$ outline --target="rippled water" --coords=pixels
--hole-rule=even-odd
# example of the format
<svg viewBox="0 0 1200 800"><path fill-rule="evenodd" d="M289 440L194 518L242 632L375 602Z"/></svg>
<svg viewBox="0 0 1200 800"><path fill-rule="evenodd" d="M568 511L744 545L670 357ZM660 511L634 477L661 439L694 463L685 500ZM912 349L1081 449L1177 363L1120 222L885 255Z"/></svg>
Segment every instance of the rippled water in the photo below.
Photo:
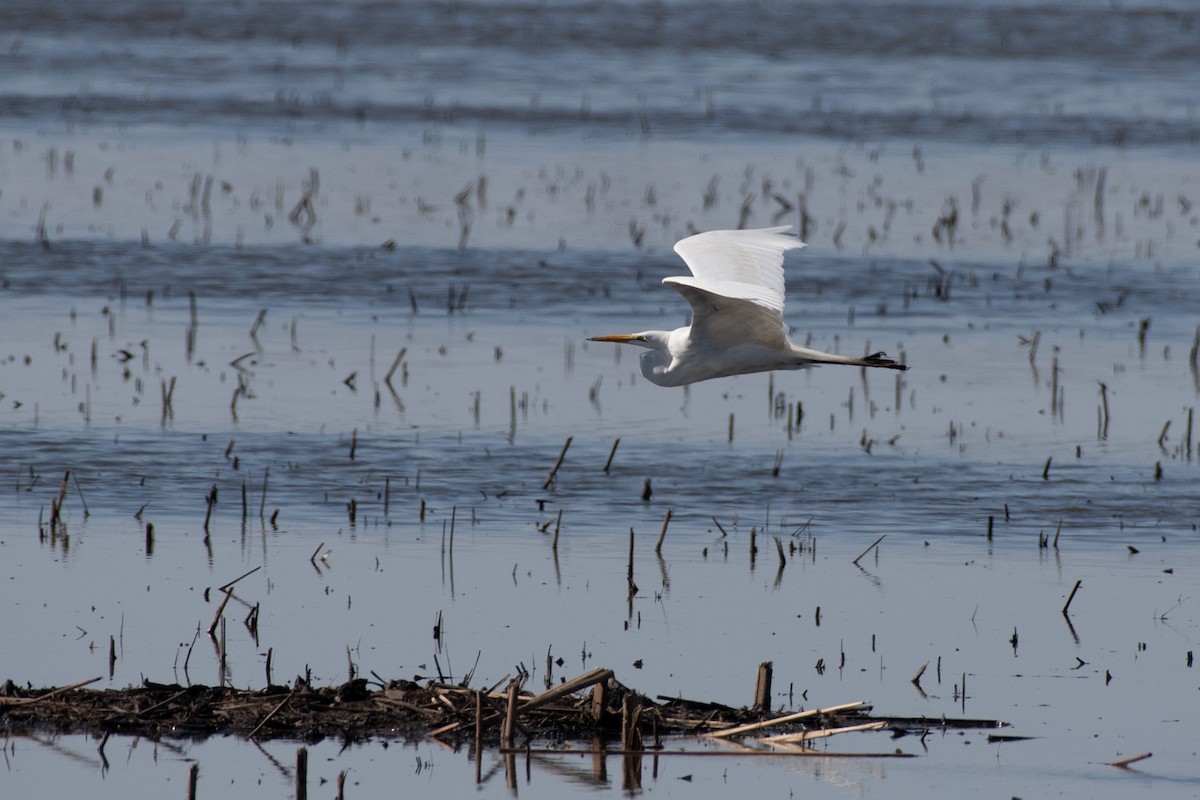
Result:
<svg viewBox="0 0 1200 800"><path fill-rule="evenodd" d="M1196 796L1192 653L1200 627L1190 590L1197 567L1197 220L1194 13L1185 3L842 3L533 4L215 3L3 4L0 19L0 467L9 490L0 495L0 678L51 686L100 675L111 688L152 680L262 686L268 647L279 683L310 668L319 683L345 681L348 662L387 677L467 672L490 684L524 664L538 684L603 664L640 692L746 705L757 664L773 659L779 707L871 700L882 714L1001 718L1033 741L990 744L983 733L891 741L876 733L835 748L921 755L907 762L664 758L642 777L647 790L670 796L772 795L814 789L841 796L958 796L967 785L1023 796ZM683 269L669 246L688 231L739 225L802 227L810 247L787 258L792 338L846 354L884 349L913 367L903 374L825 368L659 389L637 375L636 355L585 337L683 324L683 301L658 281ZM85 736L10 737L0 784L15 794L181 792L190 759L200 763L203 796L229 781L288 795L294 743L110 739L105 766ZM314 747L314 782L348 768L354 793L477 791L470 756L428 742ZM539 756L523 770L524 796L621 790L618 766ZM254 568L227 617L227 672L203 634L217 610L205 592ZM66 473L65 534L40 535ZM503 759L485 753L483 792L502 792ZM1126 773L1106 763L1145 750L1155 756ZM638 597L625 596L630 528ZM1083 582L1068 620L1059 612L1076 579ZM259 603L260 639L239 621ZM429 634L439 612L446 622L441 647ZM670 510L661 559L652 550ZM556 480L545 478L570 436ZM909 680L928 661L922 693Z"/></svg>

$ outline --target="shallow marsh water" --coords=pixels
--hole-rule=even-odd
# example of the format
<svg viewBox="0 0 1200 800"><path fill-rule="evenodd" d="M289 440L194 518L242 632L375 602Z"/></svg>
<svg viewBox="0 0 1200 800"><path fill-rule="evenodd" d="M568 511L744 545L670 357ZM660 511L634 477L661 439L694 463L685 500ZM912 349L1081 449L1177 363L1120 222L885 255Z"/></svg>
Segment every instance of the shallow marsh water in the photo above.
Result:
<svg viewBox="0 0 1200 800"><path fill-rule="evenodd" d="M1194 110L1180 94L1194 63L1184 7L1021 7L965 2L948 29L942 5L808 4L828 34L716 43L704 38L715 4L631 8L682 44L626 43L627 23L597 7L456 4L427 13L294 3L261 15L219 3L158 18L132 2L83 20L6 3L10 22L0 164L0 437L7 491L0 495L0 678L53 686L103 674L102 686L177 681L262 686L270 647L276 683L311 669L316 683L344 682L349 664L387 678L447 673L490 685L523 664L536 685L604 665L640 692L747 705L759 662L775 661L776 705L786 709L869 699L881 714L993 718L1027 741L989 742L985 731L894 740L861 733L831 749L918 754L909 760L662 757L644 760L643 790L669 796L959 796L968 785L1016 796L1196 796L1196 647L1198 428L1186 436L1198 386L1190 354L1199 324ZM829 368L661 390L637 377L635 353L585 342L588 335L682 324L682 301L657 281L682 269L668 246L692 227L798 223L801 197L810 216L809 249L789 256L789 319L795 339L844 353L883 349L913 366L900 376ZM296 742L109 740L104 764L86 736L10 737L0 780L6 794L184 795L189 760L201 764L200 797L228 789L287 797ZM486 752L478 789L471 754L426 742L311 745L311 783L349 769L348 795L506 793L503 760ZM621 792L620 762L547 755L519 760L518 794L528 797ZM212 589L254 568L226 615L227 673L204 632L216 612ZM66 538L37 536L67 469ZM289 221L314 167L320 174L309 228ZM627 604L625 583L631 527L639 594ZM1146 750L1154 757L1125 772L1106 762ZM567 436L573 439L552 487L542 485ZM401 56L380 29L418 38ZM798 547L780 571L772 537ZM667 509L673 513L660 560L653 549ZM259 641L240 621L259 603ZM205 543L205 496L218 494ZM1079 32L1079 46L1059 51L1063 32ZM1059 611L1078 579L1069 622ZM791 4L763 8L791 20Z"/></svg>

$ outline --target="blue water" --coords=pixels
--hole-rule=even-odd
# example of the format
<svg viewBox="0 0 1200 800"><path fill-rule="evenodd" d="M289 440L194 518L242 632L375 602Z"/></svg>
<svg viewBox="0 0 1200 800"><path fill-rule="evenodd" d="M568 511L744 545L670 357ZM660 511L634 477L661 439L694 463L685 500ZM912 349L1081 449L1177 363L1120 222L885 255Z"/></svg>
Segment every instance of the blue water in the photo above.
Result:
<svg viewBox="0 0 1200 800"><path fill-rule="evenodd" d="M517 131L584 130L590 135L722 136L795 135L874 141L891 139L1085 146L1196 145L1199 132L1192 77L1200 64L1195 45L1195 10L1187 3L877 2L760 2L744 8L721 3L463 2L420 4L280 2L184 4L170 9L137 0L104 4L12 2L0 12L0 31L8 32L0 115L36 125L199 125L238 129L355 127L455 121Z"/></svg>
<svg viewBox="0 0 1200 800"><path fill-rule="evenodd" d="M310 668L319 683L344 681L348 660L390 678L429 673L433 655L458 675L480 654L476 682L494 683L522 663L541 681L547 647L565 660L554 679L603 664L639 691L744 705L758 662L774 659L780 708L871 699L881 713L1001 718L1035 742L990 745L983 734L893 740L867 733L842 750L917 752L913 761L664 760L644 784L665 796L778 795L815 788L839 796L955 797L976 786L1016 795L1195 797L1194 670L1186 664L1200 630L1190 586L1200 559L1194 500L1200 466L1197 221L1196 12L1185 2L508 3L17 3L0 6L0 476L1 679L56 686L100 674L112 689L148 680L262 686L268 646L281 683ZM585 341L591 335L680 326L686 306L660 279L684 269L669 246L693 229L792 223L810 246L788 256L787 322L794 340L843 354L884 350L912 366L904 374L833 369L741 377L665 391L640 379L634 353ZM10 738L0 786L15 793L127 796L133 786L179 792L189 758L200 762L202 796L228 781L289 796L292 743L109 740L105 766L85 736ZM468 759L428 742L313 746L322 779L348 768L366 791L497 791L505 766L489 751L481 790ZM546 757L525 772L524 797L620 791L618 769ZM227 671L197 634L216 612L203 593L257 566L236 600L262 606L261 642L229 612ZM944 674L918 694L909 680L923 662L943 659ZM629 530L634 530L637 597L625 596ZM1128 773L1106 763L1143 750L1156 755ZM61 530L46 527L68 472ZM1059 611L1076 579L1084 581L1068 624ZM773 540L800 547L780 569ZM439 612L447 619L444 644L428 636ZM571 443L552 482L546 476L569 436ZM662 558L652 549L670 510ZM121 645L110 675L106 638ZM881 550L851 562L882 535Z"/></svg>

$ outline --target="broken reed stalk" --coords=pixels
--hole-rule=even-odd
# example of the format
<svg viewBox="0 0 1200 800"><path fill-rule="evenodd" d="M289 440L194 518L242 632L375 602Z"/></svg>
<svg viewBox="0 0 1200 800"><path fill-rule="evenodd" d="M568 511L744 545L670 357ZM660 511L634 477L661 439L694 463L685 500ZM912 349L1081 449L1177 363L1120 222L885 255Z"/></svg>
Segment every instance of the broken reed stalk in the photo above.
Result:
<svg viewBox="0 0 1200 800"><path fill-rule="evenodd" d="M510 681L507 691L507 700L506 713L501 734L502 746L510 749L513 745L513 734L516 723L517 709L517 701L520 684L520 678Z"/></svg>
<svg viewBox="0 0 1200 800"><path fill-rule="evenodd" d="M769 713L771 705L771 689L773 673L773 662L767 661L759 664L756 675L754 702L754 708L764 713Z"/></svg>
<svg viewBox="0 0 1200 800"><path fill-rule="evenodd" d="M1110 418L1107 394L1107 385L1103 382L1099 382L1102 405L1102 412L1101 429L1098 433L1100 439L1107 439L1108 430Z"/></svg>
<svg viewBox="0 0 1200 800"><path fill-rule="evenodd" d="M864 700L822 708L817 708L793 713L770 719L729 728L704 734L706 737L715 739L728 738L770 727L787 724L818 716L831 714L864 708L867 704Z"/></svg>
<svg viewBox="0 0 1200 800"><path fill-rule="evenodd" d="M98 676L94 678L81 681L54 689L42 695L31 698L14 698L0 697L0 708L9 705L29 705L48 700L71 691L94 683L103 679L103 676Z"/></svg>
<svg viewBox="0 0 1200 800"><path fill-rule="evenodd" d="M257 734L292 698L295 694L296 690L294 689L286 695L260 722L248 735L247 738L253 740ZM270 685L268 676L268 686Z"/></svg>
<svg viewBox="0 0 1200 800"><path fill-rule="evenodd" d="M518 713L526 713L535 709L554 702L561 698L596 684L604 683L616 675L611 668L595 668L570 680L560 684L537 695L519 706Z"/></svg>
<svg viewBox="0 0 1200 800"><path fill-rule="evenodd" d="M859 561L869 553L873 549L877 547L878 545L887 534L884 534L879 537L865 550L855 559L851 562L857 566Z"/></svg>
<svg viewBox="0 0 1200 800"><path fill-rule="evenodd" d="M260 521L265 521L265 505L266 501L269 477L269 466L264 468L264 476L260 506Z"/></svg>
<svg viewBox="0 0 1200 800"><path fill-rule="evenodd" d="M307 777L308 753L306 748L300 747L297 752L295 776L296 780L296 800L307 800Z"/></svg>
<svg viewBox="0 0 1200 800"><path fill-rule="evenodd" d="M787 563L781 539L778 535L773 537L780 563L780 569L786 566Z"/></svg>
<svg viewBox="0 0 1200 800"><path fill-rule="evenodd" d="M253 574L261 569L261 565L246 572L222 586L218 587L218 591L225 591L248 576Z"/></svg>
<svg viewBox="0 0 1200 800"><path fill-rule="evenodd" d="M672 511L667 508L655 549L656 555L661 556L663 542L672 516Z"/></svg>
<svg viewBox="0 0 1200 800"><path fill-rule="evenodd" d="M862 731L881 730L887 727L888 723L884 721L873 722L835 728L823 729L766 737L762 741L773 744L799 743L819 738L823 738L843 733Z"/></svg>
<svg viewBox="0 0 1200 800"><path fill-rule="evenodd" d="M85 519L90 516L90 513L79 482L77 473L72 471L71 476L76 486L79 497L83 506L84 515ZM1189 430L1190 428L1190 421L1189 423Z"/></svg>
<svg viewBox="0 0 1200 800"><path fill-rule="evenodd" d="M476 702L475 707L475 748L477 759L482 752L483 726L482 703L483 696L483 692L475 692L475 698Z"/></svg>
<svg viewBox="0 0 1200 800"><path fill-rule="evenodd" d="M928 666L929 662L925 662L919 669L911 680L911 683L919 687L921 679Z"/></svg>
<svg viewBox="0 0 1200 800"><path fill-rule="evenodd" d="M622 749L634 753L645 751L639 727L640 718L643 710L640 702L636 701L632 693L627 693L623 699L622 706L622 721L621 725L622 737Z"/></svg>
<svg viewBox="0 0 1200 800"><path fill-rule="evenodd" d="M1057 415L1059 400L1059 390L1058 375L1059 371L1057 355L1052 360L1052 368L1051 372L1052 386L1051 407L1052 417Z"/></svg>
<svg viewBox="0 0 1200 800"><path fill-rule="evenodd" d="M209 532L209 526L213 507L217 501L217 487L215 483L206 497L206 511L203 528L207 535Z"/></svg>
<svg viewBox="0 0 1200 800"><path fill-rule="evenodd" d="M1077 592L1081 585L1081 579L1076 581L1063 607L1061 612L1064 616L1068 616L1069 612L1069 608Z"/></svg>
<svg viewBox="0 0 1200 800"><path fill-rule="evenodd" d="M196 800L199 768L198 763L193 763L189 769L189 774L187 796L187 800Z"/></svg>
<svg viewBox="0 0 1200 800"><path fill-rule="evenodd" d="M1188 411L1185 438L1185 452L1187 460L1191 461L1192 453L1192 441L1193 423L1194 407L1189 407ZM86 516L86 507L85 514Z"/></svg>
<svg viewBox="0 0 1200 800"><path fill-rule="evenodd" d="M611 464L621 440L618 436L614 441L614 442L604 466L603 473L608 474Z"/></svg>
<svg viewBox="0 0 1200 800"><path fill-rule="evenodd" d="M544 490L548 489L555 479L557 471L559 469L572 442L573 436L568 436L553 466L549 472L543 484L542 489Z"/></svg>
<svg viewBox="0 0 1200 800"><path fill-rule="evenodd" d="M662 756L709 757L767 757L776 759L787 756L845 760L854 759L899 759L916 758L915 754L895 750L883 752L842 752L812 749L805 747L789 746L784 743L774 743L779 749L765 750L755 750L740 748L733 750L680 750L658 749L653 752L654 759ZM630 750L610 748L527 748L521 748L520 752L529 755L563 756L567 755L616 756L644 755L646 750Z"/></svg>
<svg viewBox="0 0 1200 800"><path fill-rule="evenodd" d="M552 546L552 550L557 554L557 550L563 510L559 509L556 518Z"/></svg>
<svg viewBox="0 0 1200 800"><path fill-rule="evenodd" d="M391 385L391 380L396 370L399 366L408 348L402 347L396 356L384 378L385 384Z"/></svg>
<svg viewBox="0 0 1200 800"><path fill-rule="evenodd" d="M214 637L216 629L224 611L232 595L232 589L223 590L225 597L218 608L208 632L210 637Z"/></svg>
<svg viewBox="0 0 1200 800"><path fill-rule="evenodd" d="M629 555L628 562L627 579L631 593L634 590L635 585L633 581L634 569L633 565L635 536L634 538L634 530L631 526L629 536Z"/></svg>
<svg viewBox="0 0 1200 800"><path fill-rule="evenodd" d="M1150 758L1153 754L1150 752L1146 752L1137 755L1110 762L1110 766L1121 768L1125 768L1134 763Z"/></svg>

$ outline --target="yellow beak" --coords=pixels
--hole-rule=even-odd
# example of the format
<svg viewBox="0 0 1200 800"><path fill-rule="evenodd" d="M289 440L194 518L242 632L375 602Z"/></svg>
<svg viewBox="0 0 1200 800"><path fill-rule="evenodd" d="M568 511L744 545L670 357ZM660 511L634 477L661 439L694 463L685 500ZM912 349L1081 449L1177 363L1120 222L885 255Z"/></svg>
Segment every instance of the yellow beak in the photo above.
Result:
<svg viewBox="0 0 1200 800"><path fill-rule="evenodd" d="M638 334L613 334L611 335L605 335L589 337L590 341L625 343L635 343L644 341L644 337Z"/></svg>

